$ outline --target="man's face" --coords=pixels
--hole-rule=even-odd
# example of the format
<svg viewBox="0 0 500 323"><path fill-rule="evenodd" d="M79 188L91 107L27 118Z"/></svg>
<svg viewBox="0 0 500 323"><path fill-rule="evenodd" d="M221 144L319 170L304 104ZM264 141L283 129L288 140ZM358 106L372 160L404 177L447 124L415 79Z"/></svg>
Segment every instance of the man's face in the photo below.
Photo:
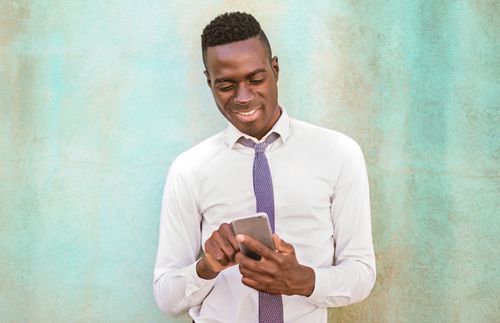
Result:
<svg viewBox="0 0 500 323"><path fill-rule="evenodd" d="M277 56L269 62L268 53L257 36L246 40L207 48L206 53L206 73L208 85L211 89L216 105L222 114L238 129L244 133L260 139L269 131L280 116L280 110L277 99L278 94L277 85L279 70Z"/></svg>

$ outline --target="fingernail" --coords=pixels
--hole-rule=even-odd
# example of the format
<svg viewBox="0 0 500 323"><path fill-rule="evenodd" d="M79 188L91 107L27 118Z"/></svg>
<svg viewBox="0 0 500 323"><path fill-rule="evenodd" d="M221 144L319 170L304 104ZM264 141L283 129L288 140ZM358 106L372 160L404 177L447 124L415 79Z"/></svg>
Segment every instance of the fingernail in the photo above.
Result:
<svg viewBox="0 0 500 323"><path fill-rule="evenodd" d="M239 242L243 242L244 240L244 236L240 234L239 233L236 237L236 240Z"/></svg>

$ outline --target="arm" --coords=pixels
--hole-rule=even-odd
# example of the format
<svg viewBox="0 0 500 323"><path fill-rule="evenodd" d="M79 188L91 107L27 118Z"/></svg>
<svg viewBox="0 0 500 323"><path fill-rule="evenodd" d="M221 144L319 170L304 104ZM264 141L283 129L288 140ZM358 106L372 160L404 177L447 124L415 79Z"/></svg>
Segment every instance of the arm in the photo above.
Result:
<svg viewBox="0 0 500 323"><path fill-rule="evenodd" d="M195 195L189 176L189 172L183 169L179 162L175 161L170 168L166 183L162 202L160 222L159 239L157 258L154 273L154 281L153 288L156 301L160 309L167 315L177 315L202 302L213 286L214 280L200 278L196 272L197 259L201 243L201 216L198 211Z"/></svg>
<svg viewBox="0 0 500 323"><path fill-rule="evenodd" d="M315 274L315 288L312 294L308 299L317 306L330 307L345 306L362 300L368 296L375 282L376 273L374 252L372 240L368 181L365 163L361 149L356 143L350 141L346 158L337 183L331 208L331 214L334 226L335 260L333 266L324 268L314 268Z"/></svg>
<svg viewBox="0 0 500 323"><path fill-rule="evenodd" d="M219 272L230 266L235 265L234 256L239 249L232 230L229 224L224 223L219 226L205 243L205 255L196 262L200 248L201 240L201 216L198 210L194 189L195 185L190 176L191 172L183 168L178 162L174 162L170 169L165 187L161 212L159 240L159 244L154 276L154 293L157 304L166 315L177 315L194 306L200 305L211 290Z"/></svg>
<svg viewBox="0 0 500 323"><path fill-rule="evenodd" d="M311 268L298 263L293 246L280 239L277 235L273 237L277 251L273 251L258 241L248 236L238 235L236 239L263 257L258 261L254 260L239 252L236 256L236 261L239 265L243 284L255 289L275 294L308 296L307 300L316 305L322 307L344 306L360 301L366 297L372 289L375 279L375 262L371 236L368 183L365 166L361 150L357 144L352 147L346 160L335 190L335 197L332 204L331 213L335 227L334 238L336 245L336 261L335 265L322 268Z"/></svg>

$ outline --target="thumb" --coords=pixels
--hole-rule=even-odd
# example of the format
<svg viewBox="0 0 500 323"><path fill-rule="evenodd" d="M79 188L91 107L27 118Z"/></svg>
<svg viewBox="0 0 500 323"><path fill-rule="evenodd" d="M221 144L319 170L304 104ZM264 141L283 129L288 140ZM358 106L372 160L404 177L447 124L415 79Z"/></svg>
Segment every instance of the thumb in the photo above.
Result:
<svg viewBox="0 0 500 323"><path fill-rule="evenodd" d="M281 253L285 253L294 254L294 247L290 244L281 239L278 234L273 234L273 241L277 251L278 251Z"/></svg>

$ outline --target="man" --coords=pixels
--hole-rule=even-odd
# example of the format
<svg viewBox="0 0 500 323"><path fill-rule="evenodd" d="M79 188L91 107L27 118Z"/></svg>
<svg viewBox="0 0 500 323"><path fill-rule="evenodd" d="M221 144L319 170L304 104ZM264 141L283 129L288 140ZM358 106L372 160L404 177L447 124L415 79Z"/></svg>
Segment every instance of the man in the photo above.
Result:
<svg viewBox="0 0 500 323"><path fill-rule="evenodd" d="M154 276L154 294L160 309L168 315L177 315L188 310L194 322L327 322L327 307L342 306L361 301L370 293L375 281L375 263L371 232L368 183L364 159L360 148L353 140L344 135L290 118L278 102L277 82L280 70L277 57L273 57L269 43L258 22L249 14L234 12L216 17L202 32L202 50L206 79L218 108L229 122L228 128L181 154L170 167L162 204L158 253ZM276 233L272 237L277 250L271 250L258 241L244 235L235 236L229 224L232 220L254 214L265 203ZM239 251L238 242L243 244L263 257L259 261L248 257ZM198 256L202 245L205 254Z"/></svg>

